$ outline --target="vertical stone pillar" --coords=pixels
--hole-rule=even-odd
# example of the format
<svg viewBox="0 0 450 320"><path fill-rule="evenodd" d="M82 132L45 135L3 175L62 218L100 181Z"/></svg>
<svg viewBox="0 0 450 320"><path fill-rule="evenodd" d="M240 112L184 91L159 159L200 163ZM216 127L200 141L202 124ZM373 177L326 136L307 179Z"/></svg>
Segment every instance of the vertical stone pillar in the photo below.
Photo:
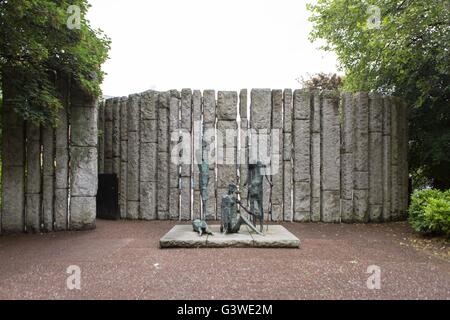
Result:
<svg viewBox="0 0 450 320"><path fill-rule="evenodd" d="M404 219L407 217L407 213L409 201L409 176L408 153L408 143L409 137L408 130L408 126L409 120L408 122L409 109L407 104L402 99L401 103L402 109L402 118L401 122L402 128L402 143L401 148L402 166L401 164L402 170L402 183L401 181L402 189L402 205L401 212Z"/></svg>
<svg viewBox="0 0 450 320"><path fill-rule="evenodd" d="M240 148L239 153L240 157L239 162L239 189L241 193L240 198L243 204L247 206L248 200L247 187L243 185L247 182L248 174L249 152L249 133L248 126L249 128L248 113L248 93L246 89L240 91L239 99L240 121Z"/></svg>
<svg viewBox="0 0 450 320"><path fill-rule="evenodd" d="M58 81L58 86L63 94L63 108L59 112L59 121L55 131L55 148L55 193L54 216L54 231L60 231L67 230L68 226L68 207L69 185L69 147L68 143L69 139L69 131L68 114L69 110L67 80L61 77Z"/></svg>
<svg viewBox="0 0 450 320"><path fill-rule="evenodd" d="M112 139L113 133L113 99L109 99L105 101L104 120L105 121L104 126L104 173L109 174L113 173L113 143Z"/></svg>
<svg viewBox="0 0 450 320"><path fill-rule="evenodd" d="M112 172L117 175L120 184L121 159L121 152L120 145L121 147L120 130L120 123L121 125L120 116L120 106L122 98L113 98L112 111L113 115L112 128L113 128L112 133L112 148L113 152L112 167Z"/></svg>
<svg viewBox="0 0 450 320"><path fill-rule="evenodd" d="M403 186L403 180L405 170L404 166L405 164L405 160L403 156L404 134L405 129L404 122L405 116L404 111L403 104L402 100L397 98L397 103L398 139L398 192L399 196L398 203L399 201L398 208L398 220L402 220L405 214L404 202L406 194L405 194Z"/></svg>
<svg viewBox="0 0 450 320"><path fill-rule="evenodd" d="M383 208L382 217L383 221L390 221L391 217L391 151L391 97L384 97L383 100Z"/></svg>
<svg viewBox="0 0 450 320"><path fill-rule="evenodd" d="M2 122L3 124L2 141L2 207L0 229L0 233L23 232L24 228L24 211L25 191L24 180L25 176L24 163L25 150L24 127L24 123L21 117L15 112L13 108L14 90L7 84L9 78L3 77L3 95Z"/></svg>
<svg viewBox="0 0 450 320"><path fill-rule="evenodd" d="M341 216L343 222L348 223L353 223L353 182L354 178L353 174L354 168L354 145L355 107L352 93L342 93L342 115L343 119L341 133L342 144L341 153Z"/></svg>
<svg viewBox="0 0 450 320"><path fill-rule="evenodd" d="M179 172L180 168L179 163L180 158L177 150L177 146L179 141L180 117L180 95L177 90L170 91L169 112L169 130L170 142L169 153L170 157L169 161L169 211L170 219L175 220L180 220L180 212L179 203L180 199Z"/></svg>
<svg viewBox="0 0 450 320"><path fill-rule="evenodd" d="M272 185L271 195L272 215L272 221L283 221L283 183L284 179L283 168L283 105L283 90L272 90L272 138L278 137L278 143L276 144L272 143L272 153L271 151L272 159L271 163Z"/></svg>
<svg viewBox="0 0 450 320"><path fill-rule="evenodd" d="M201 91L195 90L194 89L192 99L192 122L193 120L192 129L192 137L193 147L192 151L193 165L192 167L193 171L193 215L193 219L199 219L201 216L201 199L199 179L199 172L198 164L200 164L202 160L202 126L201 122L202 110L202 98Z"/></svg>
<svg viewBox="0 0 450 320"><path fill-rule="evenodd" d="M77 87L71 86L71 103L70 112L71 116L70 173L70 221L69 226L71 230L81 230L95 228L96 210L96 199L98 184L98 144L98 116L97 103L95 98L87 96Z"/></svg>
<svg viewBox="0 0 450 320"><path fill-rule="evenodd" d="M159 94L154 91L147 91L140 96L140 120L137 126L133 124L131 129L136 129L139 131L140 139L137 144L140 144L140 157L137 162L141 164L138 173L138 181L139 187L138 192L140 204L139 218L145 220L155 220L158 216L158 195L161 195L162 200L164 191L158 192L158 188L163 188L163 186L158 184L158 170L166 170L168 181L167 165L169 164L163 160L164 152L161 152L161 159L162 163L158 165L159 150L167 149L167 140L165 146L158 147L158 136L167 136L167 129L168 123L166 105L160 109L164 109L161 113L161 135L158 129L159 99ZM130 145L135 143L130 139L134 135L130 131L130 121L129 123L129 139L128 143L129 147L128 159L129 167L128 178L129 194L130 192L130 185L133 190L134 181L130 180L133 173L130 173L130 161L133 157L130 152ZM137 196L132 196L134 202ZM133 111L129 116L135 115ZM136 219L134 213L132 219ZM163 180L163 173L160 178ZM169 208L164 208L166 212ZM132 145L131 149L136 148Z"/></svg>
<svg viewBox="0 0 450 320"><path fill-rule="evenodd" d="M340 158L340 132L339 109L339 97L337 93L329 91L323 93L322 122L322 214L324 222L341 222L340 209L340 167L341 163Z"/></svg>
<svg viewBox="0 0 450 320"><path fill-rule="evenodd" d="M237 184L237 124L236 120L237 114L237 103L238 101L237 92L227 91L218 91L217 112L218 121L217 128L217 143L218 147L217 154L218 165L217 163L218 174L217 185L218 194L217 199L217 208L220 208L222 196L227 193L229 184Z"/></svg>
<svg viewBox="0 0 450 320"><path fill-rule="evenodd" d="M205 90L203 93L203 112L204 136L209 148L208 156L209 170L208 193L208 199L206 202L206 220L215 220L217 216L216 203L216 177L215 173L216 165L216 136L215 132L216 118L216 107L215 90Z"/></svg>
<svg viewBox="0 0 450 320"><path fill-rule="evenodd" d="M398 202L398 219L404 219L407 213L406 213L408 205L408 190L409 178L407 156L408 148L407 107L405 103L401 100L397 98L397 109L398 143L398 193L399 197Z"/></svg>
<svg viewBox="0 0 450 320"><path fill-rule="evenodd" d="M311 123L311 193L311 221L316 222L320 222L322 217L321 204L321 191L322 187L321 180L322 157L321 148L322 144L321 137L322 124L321 126L322 97L320 92L316 91L313 94L312 104Z"/></svg>
<svg viewBox="0 0 450 320"><path fill-rule="evenodd" d="M399 114L398 99L392 97L391 104L391 218L395 221L399 220L400 216L400 207L399 172Z"/></svg>
<svg viewBox="0 0 450 320"><path fill-rule="evenodd" d="M26 144L26 163L27 161L26 169L26 208L25 212L26 220L26 231L32 233L39 232L40 228L41 202L41 162L40 126L27 121L26 132L27 141Z"/></svg>
<svg viewBox="0 0 450 320"><path fill-rule="evenodd" d="M169 97L170 99L169 92L164 92L159 94L158 115L158 149L157 164L158 168L157 173L157 186L155 185L157 192L157 216L159 220L165 220L169 219Z"/></svg>
<svg viewBox="0 0 450 320"><path fill-rule="evenodd" d="M303 90L295 90L294 93L294 175L294 221L302 222L306 222L310 221L311 205L311 129L310 125L311 105L311 97L310 92Z"/></svg>
<svg viewBox="0 0 450 320"><path fill-rule="evenodd" d="M127 119L128 112L127 107L128 101L128 97L123 97L120 102L120 153L120 170L119 193L119 205L121 217L122 219L126 219L127 215L127 197L128 165L128 126L128 117Z"/></svg>
<svg viewBox="0 0 450 320"><path fill-rule="evenodd" d="M105 101L101 101L98 106L98 129L99 133L98 144L98 156L99 162L98 166L99 174L105 173L104 172L104 150L105 144L104 146L105 138Z"/></svg>
<svg viewBox="0 0 450 320"><path fill-rule="evenodd" d="M54 202L54 179L55 169L54 165L55 161L55 142L54 127L44 127L42 130L42 180L42 223L44 231L48 232L53 230Z"/></svg>
<svg viewBox="0 0 450 320"><path fill-rule="evenodd" d="M180 216L181 220L190 220L192 217L191 189L192 167L192 146L191 142L192 124L192 90L188 89L183 89L181 93L181 119L180 123L182 132L182 144L185 148L181 148L183 162L181 163L180 196Z"/></svg>
<svg viewBox="0 0 450 320"><path fill-rule="evenodd" d="M355 140L354 163L354 189L353 193L354 207L354 222L369 222L369 107L368 94L366 93L360 92L355 94Z"/></svg>
<svg viewBox="0 0 450 320"><path fill-rule="evenodd" d="M127 166L127 219L138 219L140 216L139 208L140 192L140 147L139 149L140 141L140 95L134 94L129 96L127 105L128 115L127 119L128 121L127 127L128 133L128 142L127 157L128 159ZM141 150L144 158L145 156L144 150Z"/></svg>
<svg viewBox="0 0 450 320"><path fill-rule="evenodd" d="M378 222L382 221L383 197L383 135L382 131L383 127L383 101L381 96L377 94L371 94L369 102L369 152L370 156L369 161L369 217L371 222Z"/></svg>
<svg viewBox="0 0 450 320"><path fill-rule="evenodd" d="M259 161L269 169L270 169L271 146L270 145L271 141L270 137L271 129L271 120L272 95L270 89L252 89L251 94L250 125L252 134L250 142L249 163L255 164ZM268 179L264 178L263 183L263 207L266 220L270 209L270 201L271 189L269 181L271 177L267 176ZM266 174L271 170L263 170L261 172L268 171Z"/></svg>
<svg viewBox="0 0 450 320"><path fill-rule="evenodd" d="M293 142L292 138L293 124L293 95L291 89L285 89L284 92L283 102L284 106L283 129L284 138L283 143L283 184L284 182L283 191L283 197L284 219L286 221L293 221L293 200L292 196L293 190L293 171L292 167L293 163Z"/></svg>

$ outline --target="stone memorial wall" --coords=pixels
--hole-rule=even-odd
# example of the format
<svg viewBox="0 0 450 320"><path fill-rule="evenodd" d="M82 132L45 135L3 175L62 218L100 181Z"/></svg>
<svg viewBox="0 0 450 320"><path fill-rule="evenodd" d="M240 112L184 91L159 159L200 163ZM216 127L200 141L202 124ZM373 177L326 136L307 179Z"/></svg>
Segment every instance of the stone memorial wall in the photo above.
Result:
<svg viewBox="0 0 450 320"><path fill-rule="evenodd" d="M58 126L54 128L39 126L21 119L13 109L14 91L4 84L2 159L2 206L0 214L0 233L91 229L95 226L98 173L116 174L119 182L119 206L122 219L143 220L191 220L201 217L202 205L198 163L205 157L209 167L205 219L210 220L220 219L221 199L231 183L239 185L241 202L248 207L247 178L249 164L261 163L265 176L263 183L263 204L266 219L272 221L347 223L381 222L405 219L408 202L407 124L407 106L397 98L365 93L339 93L326 91L254 89L250 91L176 90L165 92L149 91L124 97L107 99L99 104L62 78L57 81L65 107L60 110ZM207 147L202 153L203 140Z"/></svg>
<svg viewBox="0 0 450 320"><path fill-rule="evenodd" d="M35 232L44 232L70 230L83 230L95 227L97 187L98 183L98 152L105 157L105 144L98 148L98 109L96 99L87 96L75 86L70 86L66 78L56 80L61 94L64 107L59 114L59 122L56 128L40 126L23 120L13 109L14 93L5 80L3 89L2 138L2 206L0 214L0 233ZM103 127L108 124L103 117L101 121ZM116 148L117 153L120 157L120 148ZM101 164L106 164L103 157Z"/></svg>
<svg viewBox="0 0 450 320"><path fill-rule="evenodd" d="M119 179L121 217L129 219L156 220L188 220L199 218L202 206L200 194L198 164L201 160L202 139L206 140L209 166L208 200L206 204L206 220L219 219L221 198L226 192L229 183L239 185L241 201L246 205L248 197L245 185L249 163L262 162L267 176L263 185L263 202L266 218L275 221L321 222L340 223L392 221L405 218L408 200L407 127L407 109L405 104L397 98L364 93L346 93L259 89L239 92L183 89L166 92L149 91L127 97L107 99L99 108L98 128L100 132L98 166L101 173L115 173ZM27 185L27 201L33 202L37 186Z"/></svg>

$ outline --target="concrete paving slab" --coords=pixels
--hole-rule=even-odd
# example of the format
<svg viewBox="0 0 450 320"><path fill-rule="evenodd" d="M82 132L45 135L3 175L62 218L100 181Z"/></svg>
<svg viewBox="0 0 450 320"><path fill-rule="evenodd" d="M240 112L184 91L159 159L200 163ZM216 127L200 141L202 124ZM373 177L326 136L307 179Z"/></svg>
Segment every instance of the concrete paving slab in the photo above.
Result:
<svg viewBox="0 0 450 320"><path fill-rule="evenodd" d="M176 225L166 234L160 239L160 248L192 248L205 247L206 245L207 236L199 237L198 233L194 232L191 225Z"/></svg>
<svg viewBox="0 0 450 320"><path fill-rule="evenodd" d="M284 227L280 225L269 225L267 229L264 230L264 236L259 235L253 232L253 230L251 234L253 238L255 247L272 248L299 248L300 244L300 240L290 232Z"/></svg>
<svg viewBox="0 0 450 320"><path fill-rule="evenodd" d="M252 233L246 226L242 226L240 232L235 234L224 234L220 233L220 225L214 225L210 226L213 235L199 237L197 233L193 231L191 225L177 225L170 230L167 234L160 239L160 248L193 248L206 247L210 248L241 247L282 248L299 248L300 244L300 240L282 226L278 225L271 225L265 231L265 235L263 236Z"/></svg>
<svg viewBox="0 0 450 320"><path fill-rule="evenodd" d="M253 239L246 227L241 227L240 232L235 234L224 234L220 233L220 225L214 225L210 227L210 228L214 235L209 235L207 239L207 247L252 247L254 243L253 244Z"/></svg>

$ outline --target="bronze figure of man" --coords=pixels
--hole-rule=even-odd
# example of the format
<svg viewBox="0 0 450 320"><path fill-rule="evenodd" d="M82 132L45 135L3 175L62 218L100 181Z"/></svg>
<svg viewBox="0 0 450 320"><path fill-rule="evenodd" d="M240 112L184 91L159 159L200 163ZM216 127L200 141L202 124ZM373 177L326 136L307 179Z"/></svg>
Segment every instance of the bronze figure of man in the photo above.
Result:
<svg viewBox="0 0 450 320"><path fill-rule="evenodd" d="M263 180L265 176L270 185L272 185L270 181L266 175L262 176L261 169L265 166L259 161L255 164L249 164L248 169L248 173L247 180L243 186L248 186L248 198L250 205L250 211L254 214L252 217L255 226L259 220L260 228L261 233L263 229L264 219L263 196Z"/></svg>
<svg viewBox="0 0 450 320"><path fill-rule="evenodd" d="M230 183L228 193L222 197L221 210L221 222L220 231L227 233L238 233L242 224L246 225L256 233L261 234L255 227L251 222L241 215L237 215L237 205L239 205L243 208L250 213L247 209L242 206L240 202L234 194L236 193L237 189L236 185Z"/></svg>
<svg viewBox="0 0 450 320"><path fill-rule="evenodd" d="M209 165L207 159L207 144L205 140L203 140L202 143L202 151L201 149L202 155L202 162L198 164L199 172L199 183L200 191L202 202L202 208L201 219L206 219L206 202L208 198L208 194L209 172Z"/></svg>

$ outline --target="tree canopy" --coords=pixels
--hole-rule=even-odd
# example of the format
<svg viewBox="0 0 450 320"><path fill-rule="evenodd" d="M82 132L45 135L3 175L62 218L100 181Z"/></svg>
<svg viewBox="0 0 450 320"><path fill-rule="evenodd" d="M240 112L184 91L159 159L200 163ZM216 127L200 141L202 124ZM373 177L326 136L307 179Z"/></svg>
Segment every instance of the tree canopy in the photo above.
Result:
<svg viewBox="0 0 450 320"><path fill-rule="evenodd" d="M336 91L341 89L342 85L342 79L339 75L335 74L318 73L311 76L307 79L302 79L301 83L302 87L313 90L334 90Z"/></svg>
<svg viewBox="0 0 450 320"><path fill-rule="evenodd" d="M450 94L449 77L450 57L449 53L450 33L450 2L446 0L319 0L314 4L306 5L312 14L310 19L313 23L312 41L320 39L325 40L324 50L336 52L341 68L345 71L344 88L351 91L366 90L396 95L405 99L411 107L409 132L410 136L410 154L411 172L425 175L437 188L450 188L450 109L449 100Z"/></svg>
<svg viewBox="0 0 450 320"><path fill-rule="evenodd" d="M101 93L100 86L104 75L101 69L101 65L108 57L110 42L101 30L95 30L90 27L89 22L84 18L89 6L87 0L0 0L0 80L7 81L9 86L14 88L15 94L13 103L14 109L26 119L38 123L54 124L57 117L57 110L62 107L61 99L55 84L55 74L62 74L74 81L88 94L98 97Z"/></svg>

